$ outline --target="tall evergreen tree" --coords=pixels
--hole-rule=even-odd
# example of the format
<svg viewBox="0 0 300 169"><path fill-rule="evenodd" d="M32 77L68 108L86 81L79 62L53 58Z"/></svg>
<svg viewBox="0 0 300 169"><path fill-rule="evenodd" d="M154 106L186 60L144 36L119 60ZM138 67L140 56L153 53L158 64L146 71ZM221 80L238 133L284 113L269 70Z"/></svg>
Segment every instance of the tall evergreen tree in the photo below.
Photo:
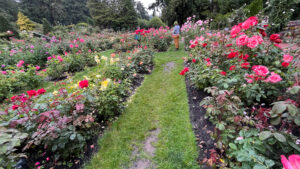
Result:
<svg viewBox="0 0 300 169"><path fill-rule="evenodd" d="M137 14L134 8L134 1L132 0L89 0L88 2L88 6L91 14L96 23L99 27L106 28L112 28L116 30L129 29L134 29L137 25Z"/></svg>
<svg viewBox="0 0 300 169"><path fill-rule="evenodd" d="M149 16L148 13L145 8L143 4L139 1L136 3L136 7L137 13L139 18L149 20Z"/></svg>
<svg viewBox="0 0 300 169"><path fill-rule="evenodd" d="M67 15L64 20L63 23L67 25L72 24L76 24L82 22L87 22L87 21L90 16L89 10L87 7L87 0L63 0L63 4L65 11L65 12Z"/></svg>
<svg viewBox="0 0 300 169"><path fill-rule="evenodd" d="M20 8L24 14L34 21L40 23L42 23L43 18L46 18L51 24L55 24L62 23L65 17L67 16L63 5L62 0L20 0L20 5L19 3Z"/></svg>
<svg viewBox="0 0 300 169"><path fill-rule="evenodd" d="M18 9L17 4L15 0L1 0L0 5L0 14L4 17L9 21L16 21L17 19Z"/></svg>

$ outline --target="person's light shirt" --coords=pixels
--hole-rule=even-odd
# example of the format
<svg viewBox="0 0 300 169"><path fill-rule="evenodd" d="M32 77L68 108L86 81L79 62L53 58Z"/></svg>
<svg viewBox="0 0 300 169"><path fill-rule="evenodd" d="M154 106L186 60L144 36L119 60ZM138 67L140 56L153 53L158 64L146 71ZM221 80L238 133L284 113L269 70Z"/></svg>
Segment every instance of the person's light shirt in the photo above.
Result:
<svg viewBox="0 0 300 169"><path fill-rule="evenodd" d="M180 26L178 25L177 24L174 28L173 34L176 35L180 34Z"/></svg>

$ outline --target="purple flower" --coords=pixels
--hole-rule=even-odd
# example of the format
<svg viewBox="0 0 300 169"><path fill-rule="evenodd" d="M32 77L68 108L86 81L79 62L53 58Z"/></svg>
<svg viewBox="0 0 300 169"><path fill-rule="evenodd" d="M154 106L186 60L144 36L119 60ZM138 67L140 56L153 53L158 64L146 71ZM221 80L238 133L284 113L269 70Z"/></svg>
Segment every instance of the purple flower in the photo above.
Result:
<svg viewBox="0 0 300 169"><path fill-rule="evenodd" d="M3 64L1 67L4 68L7 66Z"/></svg>
<svg viewBox="0 0 300 169"><path fill-rule="evenodd" d="M33 49L34 47L34 45L31 45L30 48Z"/></svg>

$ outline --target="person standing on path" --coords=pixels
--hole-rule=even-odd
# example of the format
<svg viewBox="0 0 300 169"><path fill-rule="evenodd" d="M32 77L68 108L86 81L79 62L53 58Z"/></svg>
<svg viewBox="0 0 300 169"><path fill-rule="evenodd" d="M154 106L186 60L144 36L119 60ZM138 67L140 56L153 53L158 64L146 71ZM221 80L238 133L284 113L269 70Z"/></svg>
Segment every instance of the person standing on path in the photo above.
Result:
<svg viewBox="0 0 300 169"><path fill-rule="evenodd" d="M180 26L179 26L177 21L175 21L174 24L175 26L173 30L173 35L172 36L174 40L176 50L179 50L179 42L180 30Z"/></svg>

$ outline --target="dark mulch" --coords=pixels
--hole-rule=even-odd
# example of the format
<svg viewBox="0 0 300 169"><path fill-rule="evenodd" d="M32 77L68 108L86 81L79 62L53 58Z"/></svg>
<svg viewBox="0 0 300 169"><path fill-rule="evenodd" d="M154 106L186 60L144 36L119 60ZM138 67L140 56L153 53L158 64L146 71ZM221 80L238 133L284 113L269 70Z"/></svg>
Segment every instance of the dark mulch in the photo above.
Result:
<svg viewBox="0 0 300 169"><path fill-rule="evenodd" d="M199 149L199 155L197 160L199 164L200 164L202 169L212 169L204 163L210 158L210 151L208 150L215 149L214 144L215 143L213 139L212 140L209 134L213 132L214 128L213 124L207 119L204 118L206 111L202 106L201 108L200 104L201 100L207 96L207 94L192 86L190 80L186 77L185 81L188 95L189 108L190 112L190 118L197 141L197 145Z"/></svg>

